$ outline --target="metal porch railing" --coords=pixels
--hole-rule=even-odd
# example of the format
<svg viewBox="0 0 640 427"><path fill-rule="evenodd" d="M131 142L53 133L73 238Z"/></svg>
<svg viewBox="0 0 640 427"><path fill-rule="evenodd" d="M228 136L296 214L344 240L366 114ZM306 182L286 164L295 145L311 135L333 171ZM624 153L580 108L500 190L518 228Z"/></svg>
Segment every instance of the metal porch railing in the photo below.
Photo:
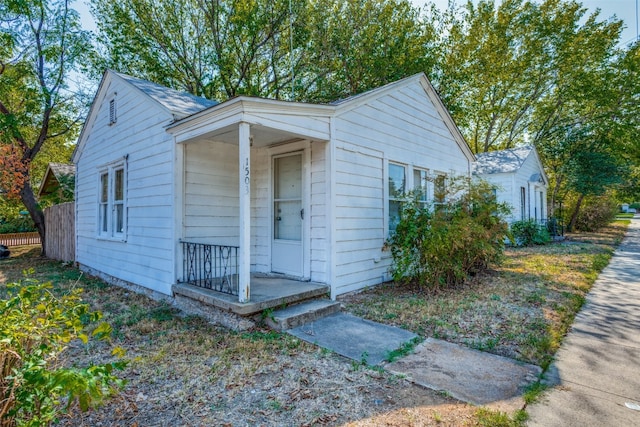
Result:
<svg viewBox="0 0 640 427"><path fill-rule="evenodd" d="M234 246L214 245L181 241L183 249L183 278L181 282L216 291L233 295L238 295L238 253L239 247Z"/></svg>

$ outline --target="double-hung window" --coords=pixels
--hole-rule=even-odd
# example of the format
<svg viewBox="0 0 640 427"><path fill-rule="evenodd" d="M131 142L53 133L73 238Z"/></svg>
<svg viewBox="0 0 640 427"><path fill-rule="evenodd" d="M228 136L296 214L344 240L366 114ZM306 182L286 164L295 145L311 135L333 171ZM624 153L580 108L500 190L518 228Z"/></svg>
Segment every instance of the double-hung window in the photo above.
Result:
<svg viewBox="0 0 640 427"><path fill-rule="evenodd" d="M422 208L426 207L428 200L428 171L421 169L413 168L413 178L414 192L415 190L417 200L420 204Z"/></svg>
<svg viewBox="0 0 640 427"><path fill-rule="evenodd" d="M100 172L99 218L99 226L98 233L101 237L110 238L121 240L125 240L126 224L126 174L124 162L118 162L103 168Z"/></svg>
<svg viewBox="0 0 640 427"><path fill-rule="evenodd" d="M388 192L389 196L388 211L388 226L390 232L394 232L400 220L402 205L404 199L406 186L406 170L405 166L391 163L389 163Z"/></svg>

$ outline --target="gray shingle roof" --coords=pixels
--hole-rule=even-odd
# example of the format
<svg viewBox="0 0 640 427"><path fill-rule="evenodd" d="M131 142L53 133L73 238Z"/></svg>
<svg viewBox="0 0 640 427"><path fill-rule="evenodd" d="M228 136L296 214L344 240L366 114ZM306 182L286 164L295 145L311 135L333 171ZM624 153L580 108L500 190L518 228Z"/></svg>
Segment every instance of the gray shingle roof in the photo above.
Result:
<svg viewBox="0 0 640 427"><path fill-rule="evenodd" d="M514 172L518 170L522 165L533 149L531 146L526 146L511 149L477 154L477 160L473 165L473 173L478 174L489 174Z"/></svg>
<svg viewBox="0 0 640 427"><path fill-rule="evenodd" d="M62 176L75 176L75 165L71 164L54 163L49 163L49 167L54 175L58 179Z"/></svg>
<svg viewBox="0 0 640 427"><path fill-rule="evenodd" d="M198 112L217 104L218 102L210 100L187 93L168 88L151 82L133 77L125 74L113 72L149 96L169 110L176 118L182 118Z"/></svg>

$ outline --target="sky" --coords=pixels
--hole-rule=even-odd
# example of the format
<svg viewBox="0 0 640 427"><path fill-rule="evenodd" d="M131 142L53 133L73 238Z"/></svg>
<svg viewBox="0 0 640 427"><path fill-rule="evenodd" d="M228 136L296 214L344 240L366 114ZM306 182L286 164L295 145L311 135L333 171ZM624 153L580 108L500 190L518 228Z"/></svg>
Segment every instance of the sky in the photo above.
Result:
<svg viewBox="0 0 640 427"><path fill-rule="evenodd" d="M639 0L582 0L581 2L588 10L587 15L599 8L601 11L601 20L614 16L625 21L626 28L623 31L621 42L627 44L637 39L638 35L638 17L637 8ZM74 5L80 14L84 28L95 31L96 29L95 23L84 0L78 0ZM430 2L435 3L439 9L445 9L449 0L431 0ZM414 5L421 6L425 4L426 0L410 0ZM464 4L467 0L456 0L456 4Z"/></svg>
<svg viewBox="0 0 640 427"><path fill-rule="evenodd" d="M627 44L637 39L637 27L638 17L636 9L636 5L640 0L578 0L588 9L587 16L599 8L601 10L600 21L611 17L614 15L619 19L624 19L626 27L623 31L621 41L623 44ZM435 4L441 10L447 7L448 0L431 0L430 2ZM421 6L425 4L426 0L410 0L414 5ZM467 0L455 0L457 4L464 5ZM498 2L501 0L495 0Z"/></svg>

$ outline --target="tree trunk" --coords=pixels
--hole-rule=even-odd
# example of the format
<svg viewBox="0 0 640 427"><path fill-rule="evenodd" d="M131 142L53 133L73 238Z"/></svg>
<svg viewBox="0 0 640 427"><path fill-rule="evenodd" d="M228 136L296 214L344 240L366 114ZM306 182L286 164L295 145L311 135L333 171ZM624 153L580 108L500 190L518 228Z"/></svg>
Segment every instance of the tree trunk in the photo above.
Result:
<svg viewBox="0 0 640 427"><path fill-rule="evenodd" d="M42 244L42 256L46 254L45 247L46 249L45 225L44 214L35 198L29 179L26 179L23 187L20 193L21 200L27 209L33 221L40 236Z"/></svg>
<svg viewBox="0 0 640 427"><path fill-rule="evenodd" d="M574 229L577 219L580 207L582 202L584 198L584 194L580 194L576 203L576 205L571 217L570 223L568 224L567 229L568 232L572 232Z"/></svg>

